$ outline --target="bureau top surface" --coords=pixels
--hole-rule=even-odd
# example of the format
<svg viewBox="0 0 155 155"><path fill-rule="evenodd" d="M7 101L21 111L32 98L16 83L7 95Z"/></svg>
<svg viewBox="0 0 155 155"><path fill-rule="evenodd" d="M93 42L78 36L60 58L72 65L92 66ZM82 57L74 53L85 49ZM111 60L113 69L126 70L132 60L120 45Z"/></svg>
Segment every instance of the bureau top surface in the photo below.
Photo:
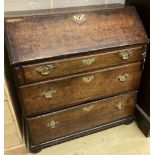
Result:
<svg viewBox="0 0 155 155"><path fill-rule="evenodd" d="M105 9L105 8L100 6L98 7L96 6L92 9L84 8L84 7L76 9L66 9L66 12L59 11L55 11L55 13L49 13L42 11L42 14L30 15L26 16L10 17L5 18L5 30L6 44L8 48L10 63L13 64L35 60L57 57L61 56L87 52L95 50L118 47L135 44L143 43L147 43L147 37L142 24L136 11L134 7L125 7Z"/></svg>

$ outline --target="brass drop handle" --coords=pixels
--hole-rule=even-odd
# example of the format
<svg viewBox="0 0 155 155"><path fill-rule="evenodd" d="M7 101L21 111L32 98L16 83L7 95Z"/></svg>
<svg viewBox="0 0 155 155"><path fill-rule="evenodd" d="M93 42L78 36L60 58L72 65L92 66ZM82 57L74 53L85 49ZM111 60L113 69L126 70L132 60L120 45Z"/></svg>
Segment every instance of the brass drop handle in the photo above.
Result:
<svg viewBox="0 0 155 155"><path fill-rule="evenodd" d="M81 24L85 21L87 20L85 19L87 19L85 14L82 14L78 13L74 15L73 14L73 19L76 23Z"/></svg>
<svg viewBox="0 0 155 155"><path fill-rule="evenodd" d="M128 74L126 73L122 73L124 74L119 75L117 78L118 81L122 82L126 81L126 80L128 76Z"/></svg>
<svg viewBox="0 0 155 155"><path fill-rule="evenodd" d="M83 65L87 65L88 66L94 63L95 62L95 58L90 58L88 59L83 59L82 61Z"/></svg>
<svg viewBox="0 0 155 155"><path fill-rule="evenodd" d="M61 124L58 122L60 121L56 121L52 120L51 122L47 123L47 128L53 129L57 127L57 125Z"/></svg>
<svg viewBox="0 0 155 155"><path fill-rule="evenodd" d="M83 111L89 112L90 111L95 107L92 105L91 106L85 107L84 106Z"/></svg>
<svg viewBox="0 0 155 155"><path fill-rule="evenodd" d="M36 68L36 71L42 75L43 76L47 75L52 71L53 67L53 65L48 65L44 66L40 66Z"/></svg>
<svg viewBox="0 0 155 155"><path fill-rule="evenodd" d="M130 59L129 58L131 55L132 57L132 52L128 50L129 51L125 51L120 53L120 57L124 60Z"/></svg>
<svg viewBox="0 0 155 155"><path fill-rule="evenodd" d="M49 91L45 91L41 93L41 97L42 96L46 99L50 99L51 98L56 94L56 90L47 90Z"/></svg>
<svg viewBox="0 0 155 155"><path fill-rule="evenodd" d="M115 106L118 110L122 110L125 106L125 103L123 102L118 102Z"/></svg>
<svg viewBox="0 0 155 155"><path fill-rule="evenodd" d="M94 75L90 75L90 76L83 77L82 80L84 83L88 84L94 79Z"/></svg>

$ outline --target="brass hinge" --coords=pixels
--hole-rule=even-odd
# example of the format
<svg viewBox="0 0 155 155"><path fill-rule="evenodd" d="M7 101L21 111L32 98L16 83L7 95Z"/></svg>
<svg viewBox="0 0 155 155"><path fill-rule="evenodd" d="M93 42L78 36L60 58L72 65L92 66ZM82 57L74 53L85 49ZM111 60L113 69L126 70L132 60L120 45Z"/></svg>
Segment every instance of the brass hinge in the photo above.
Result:
<svg viewBox="0 0 155 155"><path fill-rule="evenodd" d="M142 57L145 58L147 53L147 49L148 45L147 44L143 45L143 47L142 52L143 50L142 54Z"/></svg>
<svg viewBox="0 0 155 155"><path fill-rule="evenodd" d="M146 58L144 58L142 64L142 70L144 70L144 67Z"/></svg>
<svg viewBox="0 0 155 155"><path fill-rule="evenodd" d="M142 54L143 60L142 65L142 69L144 69L145 62L147 53L147 49L148 45L146 43L144 46L143 44Z"/></svg>

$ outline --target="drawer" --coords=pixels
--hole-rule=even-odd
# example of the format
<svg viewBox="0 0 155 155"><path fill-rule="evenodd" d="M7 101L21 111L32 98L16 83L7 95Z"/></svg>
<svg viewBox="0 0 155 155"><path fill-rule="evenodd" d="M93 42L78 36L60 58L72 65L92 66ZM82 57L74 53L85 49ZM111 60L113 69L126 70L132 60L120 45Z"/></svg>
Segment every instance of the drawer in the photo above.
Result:
<svg viewBox="0 0 155 155"><path fill-rule="evenodd" d="M75 76L71 76L66 78L61 78L56 80L52 80L39 83L32 84L20 87L20 91L22 102L24 105L26 114L29 115L46 112L49 111L53 111L82 103L88 101L121 93L136 90L138 90L140 82L141 76L141 63L139 62L113 68L101 70L98 70L94 72L90 72L86 74L80 74Z"/></svg>
<svg viewBox="0 0 155 155"><path fill-rule="evenodd" d="M103 124L107 123L127 117L134 115L136 100L137 102L137 96L134 92L129 94L125 94L109 98L108 99L100 100L86 104L67 109L60 111L27 119L30 135L32 139L32 143L33 145L38 144L45 142L54 140L61 137L68 136L72 134L92 128L103 125Z"/></svg>
<svg viewBox="0 0 155 155"><path fill-rule="evenodd" d="M16 75L18 78L19 83L27 83L53 78L60 77L77 73L81 73L85 71L90 71L96 69L110 67L121 64L141 60L143 59L142 52L142 46L138 47L126 49L102 53L95 54L87 56L83 56L79 57L66 59L55 61L45 63L29 65L24 66L21 68L16 68L15 71Z"/></svg>

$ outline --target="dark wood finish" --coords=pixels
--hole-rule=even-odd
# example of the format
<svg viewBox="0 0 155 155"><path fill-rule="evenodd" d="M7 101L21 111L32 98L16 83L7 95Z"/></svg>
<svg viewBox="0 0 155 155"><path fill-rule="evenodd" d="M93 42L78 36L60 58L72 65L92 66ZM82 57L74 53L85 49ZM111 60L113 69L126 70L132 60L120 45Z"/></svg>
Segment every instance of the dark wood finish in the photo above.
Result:
<svg viewBox="0 0 155 155"><path fill-rule="evenodd" d="M138 126L146 137L149 137L150 135L150 118L147 113L145 113L143 109L138 105L136 105L136 112L135 113L136 117L136 121Z"/></svg>
<svg viewBox="0 0 155 155"><path fill-rule="evenodd" d="M143 75L142 73L142 78L141 82L140 89L138 97L138 107L140 108L137 108L136 113L136 117L137 123L139 127L146 137L149 137L150 135L150 48L148 48L147 56L146 58L146 62L144 68Z"/></svg>
<svg viewBox="0 0 155 155"><path fill-rule="evenodd" d="M144 26L148 36L150 39L150 0L126 0L126 4L128 4L134 6L138 12L139 15Z"/></svg>
<svg viewBox="0 0 155 155"><path fill-rule="evenodd" d="M141 110L137 110L136 115L137 119L137 123L140 128L142 131L146 136L149 136L150 130L150 123L149 119L145 119L147 118L146 117L149 118L150 116L150 43L147 50L147 56L145 61L144 69L142 77L142 81L141 83L140 90L138 98L138 105ZM135 6L139 14L144 26L148 36L150 39L150 0L127 0L126 3L131 5ZM144 112L146 115L145 117ZM140 112L143 111L143 113Z"/></svg>
<svg viewBox="0 0 155 155"><path fill-rule="evenodd" d="M62 108L75 105L80 103L86 101L98 98L110 96L124 92L138 90L140 82L142 69L141 71L141 63L133 63L135 64L131 64L119 67L93 72L81 75L77 75L73 77L69 77L57 80L51 81L47 81L40 83L20 87L20 90L26 114L29 115L50 111L56 110ZM42 92L50 90L56 90L56 93L52 98L48 99L44 98L41 94ZM129 74L125 82L121 82L116 78L120 75L121 75L125 73ZM89 77L94 75L94 79L88 83L84 83L83 81L83 77Z"/></svg>
<svg viewBox="0 0 155 155"><path fill-rule="evenodd" d="M128 117L134 115L135 106L137 98L138 97L134 94L129 94L131 95L124 95L118 96L104 100L101 100L87 104L77 107L72 108L57 112L28 119L28 124L32 140L32 144L38 144L65 136L94 127L123 118ZM59 123L56 127L52 129L47 127L47 123L51 122L52 121L59 121ZM119 111L116 107L117 102L118 103L121 102L125 103L124 109L120 110Z"/></svg>
<svg viewBox="0 0 155 155"><path fill-rule="evenodd" d="M20 83L28 83L32 82L37 81L48 79L70 75L83 72L101 68L106 68L118 65L125 63L133 62L142 60L144 59L143 54L143 46L137 46L139 47L129 48L122 50L113 51L102 53L104 51L100 51L100 53L86 56L82 56L73 58L60 60L43 63L39 63L30 65L26 65L21 67L17 67L15 70L17 78L18 79ZM52 65L53 67L51 70L51 72L49 74L45 75L40 74L36 69L39 67L45 67L48 65ZM125 52L129 52L127 51L131 52L131 54L128 59L123 59L122 60L121 53ZM93 64L85 64L82 62L86 60L93 60L95 61L91 63Z"/></svg>
<svg viewBox="0 0 155 155"><path fill-rule="evenodd" d="M139 106L143 109L148 116L149 118L150 116L150 59L149 61L150 57L150 49L148 49L147 56L146 55L146 60L142 76L142 81L140 87L138 102Z"/></svg>
<svg viewBox="0 0 155 155"><path fill-rule="evenodd" d="M89 134L91 134L104 130L114 127L121 125L128 124L132 123L135 119L135 116L130 116L132 117L127 117L116 121L110 122L100 126L86 130L73 134L51 141L48 141L48 142L36 145L32 145L30 140L30 144L31 144L29 149L31 149L28 151L32 151L30 152L35 153L46 147L52 146L55 145L71 140L85 136Z"/></svg>
<svg viewBox="0 0 155 155"><path fill-rule="evenodd" d="M21 118L22 122L23 132L27 148L32 152L38 151L45 147L53 145L112 127L123 123L127 124L131 122L135 119L135 104L137 104L137 92L139 89L148 40L142 24L138 15L134 7L125 7L118 5L93 6L63 9L54 9L53 11L45 10L34 12L33 10L25 14L17 15L17 13L12 13L12 17L5 17L5 43L7 51L7 65L5 66L11 75L7 80L12 83L11 90L14 90L15 97L18 101L15 108L20 109L17 113L17 117ZM35 69L41 66L53 65L51 73L43 72L48 75L41 76L39 72ZM76 23L73 19L73 15L79 13L85 14L87 19L81 24ZM133 52L128 59L124 60L120 57L120 53L128 50ZM94 58L95 61L89 66L84 66L81 60ZM121 100L125 106L120 110L116 105ZM125 75L126 79L122 78L122 82L117 79L121 75ZM52 95L49 91L54 90Z"/></svg>
<svg viewBox="0 0 155 155"><path fill-rule="evenodd" d="M92 51L92 49L103 49L128 45L131 44L145 43L148 41L143 27L137 14L134 8L125 8L123 9L105 10L100 10L85 12L81 12L86 14L86 21L80 25L73 21L74 12L70 12L65 14L58 14L39 16L31 16L16 18L9 18L5 19L5 23L6 33L10 47L9 56L10 54L10 60L12 64L22 62L33 60L42 59L52 57L57 57L59 56L85 52Z"/></svg>

